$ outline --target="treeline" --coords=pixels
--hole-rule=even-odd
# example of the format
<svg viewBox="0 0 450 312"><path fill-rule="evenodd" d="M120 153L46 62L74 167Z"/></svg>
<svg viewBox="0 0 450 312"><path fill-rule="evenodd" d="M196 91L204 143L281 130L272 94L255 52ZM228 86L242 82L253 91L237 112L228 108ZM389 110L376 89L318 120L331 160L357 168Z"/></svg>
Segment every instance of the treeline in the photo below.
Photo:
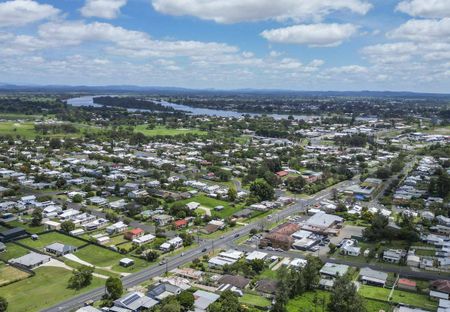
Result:
<svg viewBox="0 0 450 312"><path fill-rule="evenodd" d="M340 137L336 137L335 140L336 144L345 146L356 147L364 147L369 143L373 143L373 138L368 136L364 134L351 134L353 135L349 135Z"/></svg>
<svg viewBox="0 0 450 312"><path fill-rule="evenodd" d="M176 110L172 107L168 107L152 101L138 99L133 97L116 97L106 96L104 97L94 97L93 101L96 104L112 107L118 107L130 109L136 109L153 111L162 112L171 112Z"/></svg>
<svg viewBox="0 0 450 312"><path fill-rule="evenodd" d="M77 127L72 124L68 123L65 123L61 124L35 124L34 127L36 131L37 132L46 135L50 133L53 134L60 134L58 133L68 134L79 133L80 131Z"/></svg>

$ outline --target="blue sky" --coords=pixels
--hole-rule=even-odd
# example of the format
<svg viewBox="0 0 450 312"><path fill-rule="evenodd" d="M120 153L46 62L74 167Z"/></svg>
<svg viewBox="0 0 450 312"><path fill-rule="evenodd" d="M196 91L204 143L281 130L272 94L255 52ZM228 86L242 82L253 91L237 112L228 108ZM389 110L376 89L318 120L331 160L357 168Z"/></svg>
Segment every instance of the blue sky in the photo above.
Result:
<svg viewBox="0 0 450 312"><path fill-rule="evenodd" d="M24 84L117 85L172 86L195 88L270 88L304 90L403 90L427 92L450 92L450 1L445 0L195 0L0 0L0 83Z"/></svg>

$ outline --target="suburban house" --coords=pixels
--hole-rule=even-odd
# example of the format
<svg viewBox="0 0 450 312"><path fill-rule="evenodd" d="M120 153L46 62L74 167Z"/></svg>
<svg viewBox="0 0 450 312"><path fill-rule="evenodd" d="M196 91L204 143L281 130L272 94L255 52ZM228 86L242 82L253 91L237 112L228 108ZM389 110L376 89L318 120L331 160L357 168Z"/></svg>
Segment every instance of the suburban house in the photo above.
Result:
<svg viewBox="0 0 450 312"><path fill-rule="evenodd" d="M131 241L144 235L145 231L139 228L135 228L135 229L130 230L126 232L125 231L124 238Z"/></svg>
<svg viewBox="0 0 450 312"><path fill-rule="evenodd" d="M154 299L158 301L160 301L168 297L173 296L179 295L182 291L182 289L181 288L176 286L169 283L158 283L158 284L150 286L149 290L148 288L147 296Z"/></svg>
<svg viewBox="0 0 450 312"><path fill-rule="evenodd" d="M50 256L37 253L33 252L28 253L28 254L18 258L12 259L9 260L10 263L17 264L25 267L29 269L32 269L50 261L51 257Z"/></svg>
<svg viewBox="0 0 450 312"><path fill-rule="evenodd" d="M23 237L27 236L27 232L22 228L16 227L18 228L9 229L4 231L0 233L0 241L5 242L6 242Z"/></svg>
<svg viewBox="0 0 450 312"><path fill-rule="evenodd" d="M450 288L450 281L448 280L437 280L430 283L430 297L436 299L444 299L449 300Z"/></svg>
<svg viewBox="0 0 450 312"><path fill-rule="evenodd" d="M114 312L116 311L120 312L124 311L139 312L146 309L149 309L158 304L157 301L139 292L132 292L121 298L113 302L115 306L109 310ZM115 307L120 308L115 310Z"/></svg>
<svg viewBox="0 0 450 312"><path fill-rule="evenodd" d="M153 234L147 234L140 237L138 237L132 240L132 242L138 244L138 245L142 245L148 243L152 241L156 238Z"/></svg>
<svg viewBox="0 0 450 312"><path fill-rule="evenodd" d="M44 249L47 253L49 253L53 254L57 256L62 256L71 253L75 252L77 249L76 247L59 243L56 242L56 243L51 244L46 246Z"/></svg>
<svg viewBox="0 0 450 312"><path fill-rule="evenodd" d="M205 312L209 306L220 298L220 296L216 294L202 290L197 290L194 294L194 300L195 298L194 304L195 312Z"/></svg>
<svg viewBox="0 0 450 312"><path fill-rule="evenodd" d="M397 288L399 289L413 291L417 291L417 283L414 281L404 278L400 278L397 283Z"/></svg>
<svg viewBox="0 0 450 312"><path fill-rule="evenodd" d="M168 252L175 249L179 248L183 246L183 240L179 237L174 237L168 241L162 244L161 243L160 250L164 252Z"/></svg>
<svg viewBox="0 0 450 312"><path fill-rule="evenodd" d="M392 263L398 264L405 255L405 253L403 250L399 250L389 249L390 250L385 250L383 253L383 261L387 262Z"/></svg>
<svg viewBox="0 0 450 312"><path fill-rule="evenodd" d="M386 283L388 276L388 274L384 272L373 270L367 267L361 269L359 273L359 277L360 281L364 284L377 286L384 287Z"/></svg>
<svg viewBox="0 0 450 312"><path fill-rule="evenodd" d="M348 272L349 268L349 266L341 264L328 263L324 263L326 264L320 269L322 270L319 271L321 278L319 282L319 286L325 289L331 289L334 285L334 281L337 277L342 276L343 276Z"/></svg>

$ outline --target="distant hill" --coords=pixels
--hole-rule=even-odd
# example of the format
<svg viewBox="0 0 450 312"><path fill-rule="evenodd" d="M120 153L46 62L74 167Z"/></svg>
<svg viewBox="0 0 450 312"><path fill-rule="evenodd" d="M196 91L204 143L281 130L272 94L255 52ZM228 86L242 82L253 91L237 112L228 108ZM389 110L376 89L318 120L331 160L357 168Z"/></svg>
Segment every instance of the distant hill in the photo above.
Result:
<svg viewBox="0 0 450 312"><path fill-rule="evenodd" d="M433 98L450 99L450 94L428 93L418 93L406 91L333 91L302 91L274 89L237 89L231 90L209 89L194 89L175 87L168 87L150 86L146 87L127 85L103 86L80 86L58 85L24 85L4 84L0 83L0 92L34 92L51 93L55 92L64 93L108 94L139 93L146 94L175 95L185 94L232 95L238 95L247 96L251 95L268 96L293 96L316 97L372 97L395 98Z"/></svg>

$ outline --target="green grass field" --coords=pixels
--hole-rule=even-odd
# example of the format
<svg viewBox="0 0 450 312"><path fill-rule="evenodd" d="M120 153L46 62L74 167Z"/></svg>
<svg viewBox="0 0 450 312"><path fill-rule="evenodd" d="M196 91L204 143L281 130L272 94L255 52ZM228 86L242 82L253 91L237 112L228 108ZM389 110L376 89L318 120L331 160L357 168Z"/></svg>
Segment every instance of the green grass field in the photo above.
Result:
<svg viewBox="0 0 450 312"><path fill-rule="evenodd" d="M147 129L147 125L143 124L145 125L140 125L136 126L135 131L136 132L140 132L147 136L174 136L179 135L186 134L205 135L207 132L195 129L170 129L162 126L158 126L153 129Z"/></svg>
<svg viewBox="0 0 450 312"><path fill-rule="evenodd" d="M286 307L288 312L311 311L311 312L316 311L322 311L323 307L325 312L329 309L326 307L329 301L330 293L328 292L318 290L314 292L307 292L302 295L290 300L289 301ZM317 306L317 310L313 310L316 308Z"/></svg>
<svg viewBox="0 0 450 312"><path fill-rule="evenodd" d="M205 195L198 195L186 200L179 201L176 203L186 204L190 202L198 202L202 206L210 209L213 217L214 216L221 218L226 218L233 215L236 212L242 209L242 205L236 205L234 208L229 202L212 198ZM221 211L216 211L213 209L217 206L222 206L225 208ZM204 210L197 209L200 214L204 214Z"/></svg>
<svg viewBox="0 0 450 312"><path fill-rule="evenodd" d="M21 122L13 121L2 121L0 124L0 135L10 135L14 137L18 135L26 139L33 139L38 135L48 137L55 137L57 138L70 137L74 138L82 136L82 132L85 130L93 131L97 131L100 129L98 128L82 124L73 124L81 131L77 133L58 133L54 134L44 135L35 131L34 125L34 121L25 121Z"/></svg>
<svg viewBox="0 0 450 312"><path fill-rule="evenodd" d="M91 245L81 249L74 253L77 257L95 266L100 267L109 267L113 270L117 272L135 272L143 269L149 265L146 261L141 259L133 258L135 265L128 268L124 268L119 265L119 261L128 256L122 255L113 251L93 245Z"/></svg>
<svg viewBox="0 0 450 312"><path fill-rule="evenodd" d="M8 251L0 253L0 259L4 261L7 261L11 259L20 257L29 253L30 251L27 249L23 247L16 245L12 243L8 243L6 244L7 250Z"/></svg>
<svg viewBox="0 0 450 312"><path fill-rule="evenodd" d="M34 312L53 305L64 300L75 296L86 291L103 286L105 281L94 277L91 285L79 291L72 290L67 288L68 281L72 274L70 271L64 269L51 267L42 267L35 270L36 274L35 276L22 280L0 288L0 294L7 299L9 304L8 308L8 312Z"/></svg>
<svg viewBox="0 0 450 312"><path fill-rule="evenodd" d="M239 302L246 305L252 305L250 306L260 307L264 308L270 306L271 302L271 301L264 297L258 295L250 294L244 294L243 296L239 298Z"/></svg>
<svg viewBox="0 0 450 312"><path fill-rule="evenodd" d="M435 310L437 306L436 302L431 301L427 295L398 290L395 290L391 299L391 302L396 303L401 303L413 306L420 308ZM388 297L390 293L390 289L366 285L362 285L359 290L359 294L365 298L379 300L388 302Z"/></svg>
<svg viewBox="0 0 450 312"><path fill-rule="evenodd" d="M27 238L19 241L21 243L30 247L38 249L43 250L44 247L53 243L60 243L73 246L75 247L79 247L87 243L74 237L61 234L57 232L45 233L47 234L40 235L38 240L32 240L31 238Z"/></svg>
<svg viewBox="0 0 450 312"><path fill-rule="evenodd" d="M41 225L42 226L37 226L35 227L28 224L30 223L24 223L17 221L11 221L13 222L9 222L8 224L15 227L20 227L26 230L27 232L32 233L39 233L45 231L45 226Z"/></svg>
<svg viewBox="0 0 450 312"><path fill-rule="evenodd" d="M34 129L34 123L32 122L24 122L20 123L14 122L0 122L0 135L10 135L14 137L18 135L25 138L30 139L34 138L36 135L36 133Z"/></svg>

